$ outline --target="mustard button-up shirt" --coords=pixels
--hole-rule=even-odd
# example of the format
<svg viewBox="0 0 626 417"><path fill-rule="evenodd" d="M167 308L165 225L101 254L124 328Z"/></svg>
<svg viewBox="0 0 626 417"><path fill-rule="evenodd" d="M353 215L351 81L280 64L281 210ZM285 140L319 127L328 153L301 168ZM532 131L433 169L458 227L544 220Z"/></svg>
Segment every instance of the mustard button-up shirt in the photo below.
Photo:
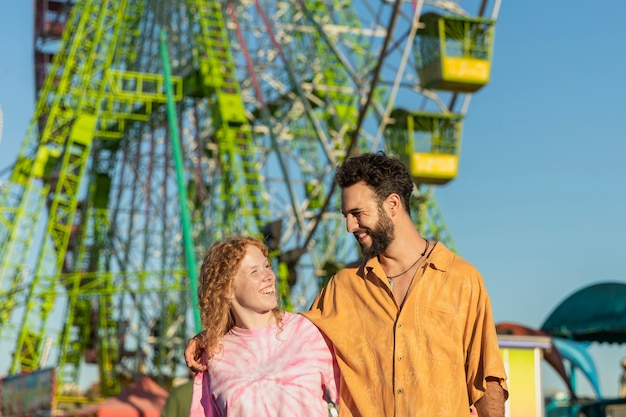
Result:
<svg viewBox="0 0 626 417"><path fill-rule="evenodd" d="M381 265L375 257L362 264L345 268L334 276L316 298L310 311L303 313L325 333L333 345L342 376L340 392L339 416L364 417L414 417L469 416L469 404L481 398L485 389L487 376L498 377L506 391L506 376L499 349L489 298L480 273L470 264L449 250L442 243L438 243L414 276L402 307L396 303Z"/></svg>

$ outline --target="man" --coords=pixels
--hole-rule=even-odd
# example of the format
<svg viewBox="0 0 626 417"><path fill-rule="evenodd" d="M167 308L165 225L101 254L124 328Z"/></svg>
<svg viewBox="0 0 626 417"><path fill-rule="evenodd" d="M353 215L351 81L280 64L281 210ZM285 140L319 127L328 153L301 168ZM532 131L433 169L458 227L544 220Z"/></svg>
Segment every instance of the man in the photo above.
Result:
<svg viewBox="0 0 626 417"><path fill-rule="evenodd" d="M470 264L450 251L441 243L428 241L419 234L410 217L409 202L414 187L408 170L396 159L379 152L350 158L337 168L336 179L342 190L341 203L348 230L360 243L364 261L343 269L334 276L315 299L310 311L304 314L324 332L333 345L342 376L340 389L339 416L364 417L396 416L401 417L468 416L470 404L474 404L480 417L504 417L504 401L508 396L505 371L500 355L490 301L480 273ZM193 369L201 369L194 365L195 341L190 341L185 353L187 364Z"/></svg>

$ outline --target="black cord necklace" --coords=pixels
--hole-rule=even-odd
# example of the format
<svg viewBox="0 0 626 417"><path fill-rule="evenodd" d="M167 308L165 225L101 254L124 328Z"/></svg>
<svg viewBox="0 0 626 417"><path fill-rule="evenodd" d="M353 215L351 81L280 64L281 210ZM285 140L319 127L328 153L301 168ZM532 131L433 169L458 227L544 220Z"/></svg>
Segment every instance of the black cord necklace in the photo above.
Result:
<svg viewBox="0 0 626 417"><path fill-rule="evenodd" d="M394 287L393 286L393 279L403 275L408 272L419 263L420 260L424 257L428 250L429 246L429 242L428 240L424 238L424 240L426 244L425 249L421 254L419 258L407 269L401 273L393 276L387 276L390 286Z"/></svg>

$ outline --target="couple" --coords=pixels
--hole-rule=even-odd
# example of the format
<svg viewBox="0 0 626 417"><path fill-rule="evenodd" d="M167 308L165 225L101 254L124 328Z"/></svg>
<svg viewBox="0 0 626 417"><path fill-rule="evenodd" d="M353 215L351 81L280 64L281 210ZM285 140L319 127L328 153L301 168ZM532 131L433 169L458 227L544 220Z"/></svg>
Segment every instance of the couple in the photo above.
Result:
<svg viewBox="0 0 626 417"><path fill-rule="evenodd" d="M337 168L336 179L341 189L341 207L349 232L354 234L362 247L363 261L338 272L319 294L308 312L299 315L278 311L274 289L275 277L269 267L266 249L254 239L244 245L243 255L235 255L228 240L211 247L203 264L199 292L202 320L206 331L189 341L185 354L187 365L194 371L209 370L197 375L191 417L210 415L250 416L328 416L327 401L337 402L340 416L468 416L470 403L474 405L480 417L503 417L508 391L489 300L481 275L473 266L437 242L431 242L421 237L410 218L409 201L414 187L408 171L397 159L378 152L350 158Z"/></svg>

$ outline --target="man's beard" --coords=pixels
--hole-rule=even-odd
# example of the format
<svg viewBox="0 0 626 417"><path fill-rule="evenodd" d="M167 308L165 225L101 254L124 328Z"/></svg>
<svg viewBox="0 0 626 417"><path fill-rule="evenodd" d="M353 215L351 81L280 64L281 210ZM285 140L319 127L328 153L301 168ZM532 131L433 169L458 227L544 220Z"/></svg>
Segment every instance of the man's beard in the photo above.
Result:
<svg viewBox="0 0 626 417"><path fill-rule="evenodd" d="M363 256L369 258L377 256L386 250L389 245L393 240L395 236L393 224L391 220L381 207L379 210L379 219L374 229L370 229L369 233L371 241L371 246L367 247L361 246Z"/></svg>

